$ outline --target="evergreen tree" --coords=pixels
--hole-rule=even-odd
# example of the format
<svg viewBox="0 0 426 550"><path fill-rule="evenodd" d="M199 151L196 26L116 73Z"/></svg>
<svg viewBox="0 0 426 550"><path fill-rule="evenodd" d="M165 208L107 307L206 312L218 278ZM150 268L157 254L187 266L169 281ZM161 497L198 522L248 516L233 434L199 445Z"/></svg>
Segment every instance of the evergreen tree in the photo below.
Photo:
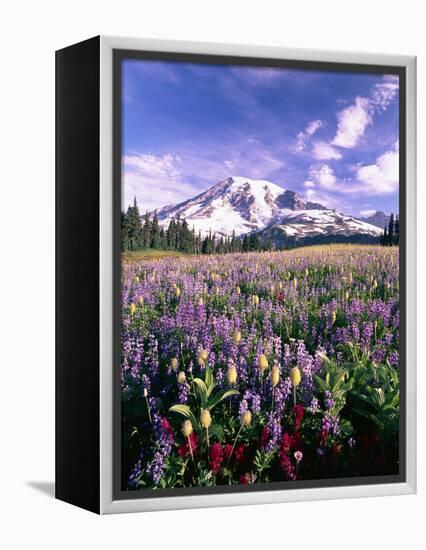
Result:
<svg viewBox="0 0 426 550"><path fill-rule="evenodd" d="M385 225L384 230L384 232L381 238L381 242L382 246L387 246L388 244L388 237L387 228Z"/></svg>
<svg viewBox="0 0 426 550"><path fill-rule="evenodd" d="M399 216L397 213L395 220L395 234L394 243L395 245L399 245Z"/></svg>
<svg viewBox="0 0 426 550"><path fill-rule="evenodd" d="M395 226L394 215L395 214L391 213L389 221L388 230L388 244L391 245L394 243L395 230Z"/></svg>
<svg viewBox="0 0 426 550"><path fill-rule="evenodd" d="M150 244L151 248L158 249L161 247L160 230L157 213L157 211L155 211L152 223L151 230L151 240Z"/></svg>
<svg viewBox="0 0 426 550"><path fill-rule="evenodd" d="M144 217L144 222L142 230L142 244L143 248L149 248L151 244L151 227L150 214L147 210Z"/></svg>
<svg viewBox="0 0 426 550"><path fill-rule="evenodd" d="M127 217L125 212L121 211L121 251L125 251L129 250L129 241L128 232L127 221Z"/></svg>
<svg viewBox="0 0 426 550"><path fill-rule="evenodd" d="M137 203L136 197L135 196L133 206L129 206L125 217L126 221L125 227L129 250L139 250L142 246L142 226L140 214L139 209Z"/></svg>

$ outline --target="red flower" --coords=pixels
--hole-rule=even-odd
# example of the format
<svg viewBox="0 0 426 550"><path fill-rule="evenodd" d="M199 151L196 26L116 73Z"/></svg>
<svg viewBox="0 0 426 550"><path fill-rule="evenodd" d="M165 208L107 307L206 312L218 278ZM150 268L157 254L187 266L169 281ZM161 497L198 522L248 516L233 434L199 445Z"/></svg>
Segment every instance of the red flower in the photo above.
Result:
<svg viewBox="0 0 426 550"><path fill-rule="evenodd" d="M162 418L161 423L162 427L168 434L172 439L173 441L174 439L174 432L172 427L167 418Z"/></svg>
<svg viewBox="0 0 426 550"><path fill-rule="evenodd" d="M249 472L245 472L247 473L242 474L239 479L241 485L242 484L249 484L251 480L251 475Z"/></svg>
<svg viewBox="0 0 426 550"><path fill-rule="evenodd" d="M304 409L303 405L299 404L296 404L293 410L294 414L295 430L299 430L301 426L303 420L304 414Z"/></svg>
<svg viewBox="0 0 426 550"><path fill-rule="evenodd" d="M293 441L291 436L286 432L287 433L284 433L281 440L280 451L280 452L287 453L289 452L293 444Z"/></svg>
<svg viewBox="0 0 426 550"><path fill-rule="evenodd" d="M246 452L247 448L245 444L241 444L236 447L235 452L235 460L238 465L242 465L242 463L245 463L247 458L246 456Z"/></svg>
<svg viewBox="0 0 426 550"><path fill-rule="evenodd" d="M209 466L213 473L216 475L220 473L222 463L223 459L223 451L222 446L218 443L214 443L209 450Z"/></svg>
<svg viewBox="0 0 426 550"><path fill-rule="evenodd" d="M223 455L226 460L228 460L231 454L232 450L232 445L230 444L226 444L223 449Z"/></svg>
<svg viewBox="0 0 426 550"><path fill-rule="evenodd" d="M180 457L184 457L187 453L187 445L185 444L183 444L179 446L177 452Z"/></svg>
<svg viewBox="0 0 426 550"><path fill-rule="evenodd" d="M287 480L295 480L296 478L296 473L295 468L291 461L290 457L286 454L280 452L280 466Z"/></svg>
<svg viewBox="0 0 426 550"><path fill-rule="evenodd" d="M198 445L198 439L195 433L196 432L192 432L189 437L189 438L191 445L192 454L194 455L197 453ZM178 456L183 457L191 454L189 444L187 440L186 443L183 444L178 447Z"/></svg>
<svg viewBox="0 0 426 550"><path fill-rule="evenodd" d="M259 441L259 444L260 448L264 448L268 442L269 440L269 430L267 426L264 426L262 429Z"/></svg>

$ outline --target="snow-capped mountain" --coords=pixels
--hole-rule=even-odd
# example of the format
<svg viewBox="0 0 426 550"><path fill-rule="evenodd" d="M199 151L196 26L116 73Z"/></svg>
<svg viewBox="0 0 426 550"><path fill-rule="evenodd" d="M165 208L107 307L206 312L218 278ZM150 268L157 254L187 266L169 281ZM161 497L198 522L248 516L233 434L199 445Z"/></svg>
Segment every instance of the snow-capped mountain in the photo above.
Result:
<svg viewBox="0 0 426 550"><path fill-rule="evenodd" d="M262 238L271 238L275 241L288 237L298 240L310 237L322 237L337 236L343 238L360 235L370 238L378 237L383 232L380 228L351 216L347 216L320 204L307 201L293 191L286 190L267 180L254 180L242 177L229 177L193 198L179 204L167 206L158 211L160 225L167 227L172 217L178 216L204 235L210 232L220 236L230 235L235 231L236 236L257 231Z"/></svg>
<svg viewBox="0 0 426 550"><path fill-rule="evenodd" d="M286 190L271 182L264 180L254 180L242 177L229 177L197 196L179 204L164 207L158 211L160 225L167 227L172 217L180 216L181 219L186 219L190 227L194 227L196 231L206 235L211 231L217 235L231 235L233 231L238 235L261 230L274 223L281 223L284 217L294 211L325 210L324 206L306 201L295 192Z"/></svg>
<svg viewBox="0 0 426 550"><path fill-rule="evenodd" d="M373 240L381 235L382 231L379 227L369 224L351 216L345 215L334 210L307 210L287 214L280 224L272 224L267 228L260 232L259 235L262 239L271 240L277 246L281 245L284 241L289 239L294 241L305 240L307 239L313 242L326 242L332 240L343 242L348 241L355 237L357 242Z"/></svg>
<svg viewBox="0 0 426 550"><path fill-rule="evenodd" d="M380 227L383 232L384 226L388 226L389 222L390 216L381 211L377 211L372 214L366 217L365 216L358 219L375 226Z"/></svg>

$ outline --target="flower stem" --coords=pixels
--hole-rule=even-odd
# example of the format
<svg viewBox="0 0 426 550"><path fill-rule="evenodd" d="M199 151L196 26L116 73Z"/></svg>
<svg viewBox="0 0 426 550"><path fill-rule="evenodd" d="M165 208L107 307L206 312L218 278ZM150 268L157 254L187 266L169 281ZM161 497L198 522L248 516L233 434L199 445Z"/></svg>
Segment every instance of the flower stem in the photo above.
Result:
<svg viewBox="0 0 426 550"><path fill-rule="evenodd" d="M148 400L148 398L149 397L145 396L146 403L148 415L150 423L152 424L152 420L150 408Z"/></svg>
<svg viewBox="0 0 426 550"><path fill-rule="evenodd" d="M209 463L209 435L208 426L206 429L206 434L207 450L207 460Z"/></svg>
<svg viewBox="0 0 426 550"><path fill-rule="evenodd" d="M227 468L228 466L234 451L238 438L242 429L243 425L241 424L238 432L235 439L232 447L231 452L227 461Z"/></svg>
<svg viewBox="0 0 426 550"><path fill-rule="evenodd" d="M296 404L296 386L294 386L294 407Z"/></svg>
<svg viewBox="0 0 426 550"><path fill-rule="evenodd" d="M194 463L195 466L194 458L190 438L188 435L188 444L190 452L191 457Z"/></svg>

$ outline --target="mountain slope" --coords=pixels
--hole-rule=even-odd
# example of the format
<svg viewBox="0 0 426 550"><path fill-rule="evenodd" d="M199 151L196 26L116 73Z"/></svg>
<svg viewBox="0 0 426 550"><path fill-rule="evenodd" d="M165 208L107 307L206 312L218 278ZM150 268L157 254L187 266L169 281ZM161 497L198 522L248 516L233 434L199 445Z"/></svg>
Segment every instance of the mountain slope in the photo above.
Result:
<svg viewBox="0 0 426 550"><path fill-rule="evenodd" d="M271 182L264 180L253 180L242 177L231 177L218 183L206 191L195 197L179 204L164 207L158 211L159 224L167 227L172 217L179 216L187 221L190 227L194 227L196 231L205 234L210 232L225 236L230 234L234 231L238 235L261 230L272 224L281 222L284 217L294 211L309 210L326 210L324 206L306 201L295 192L286 190Z"/></svg>
<svg viewBox="0 0 426 550"><path fill-rule="evenodd" d="M308 211L304 211L288 213L282 220L281 223L273 224L259 232L259 237L263 240L271 240L275 246L280 246L287 242L296 243L301 240L305 241L316 242L345 242L349 241L364 242L374 242L380 236L382 232L380 228L364 222L354 217L345 215L333 210L314 210Z"/></svg>
<svg viewBox="0 0 426 550"><path fill-rule="evenodd" d="M375 213L369 216L359 218L360 220L375 226L380 227L383 232L384 226L388 226L390 217L383 212L381 211L376 211Z"/></svg>

